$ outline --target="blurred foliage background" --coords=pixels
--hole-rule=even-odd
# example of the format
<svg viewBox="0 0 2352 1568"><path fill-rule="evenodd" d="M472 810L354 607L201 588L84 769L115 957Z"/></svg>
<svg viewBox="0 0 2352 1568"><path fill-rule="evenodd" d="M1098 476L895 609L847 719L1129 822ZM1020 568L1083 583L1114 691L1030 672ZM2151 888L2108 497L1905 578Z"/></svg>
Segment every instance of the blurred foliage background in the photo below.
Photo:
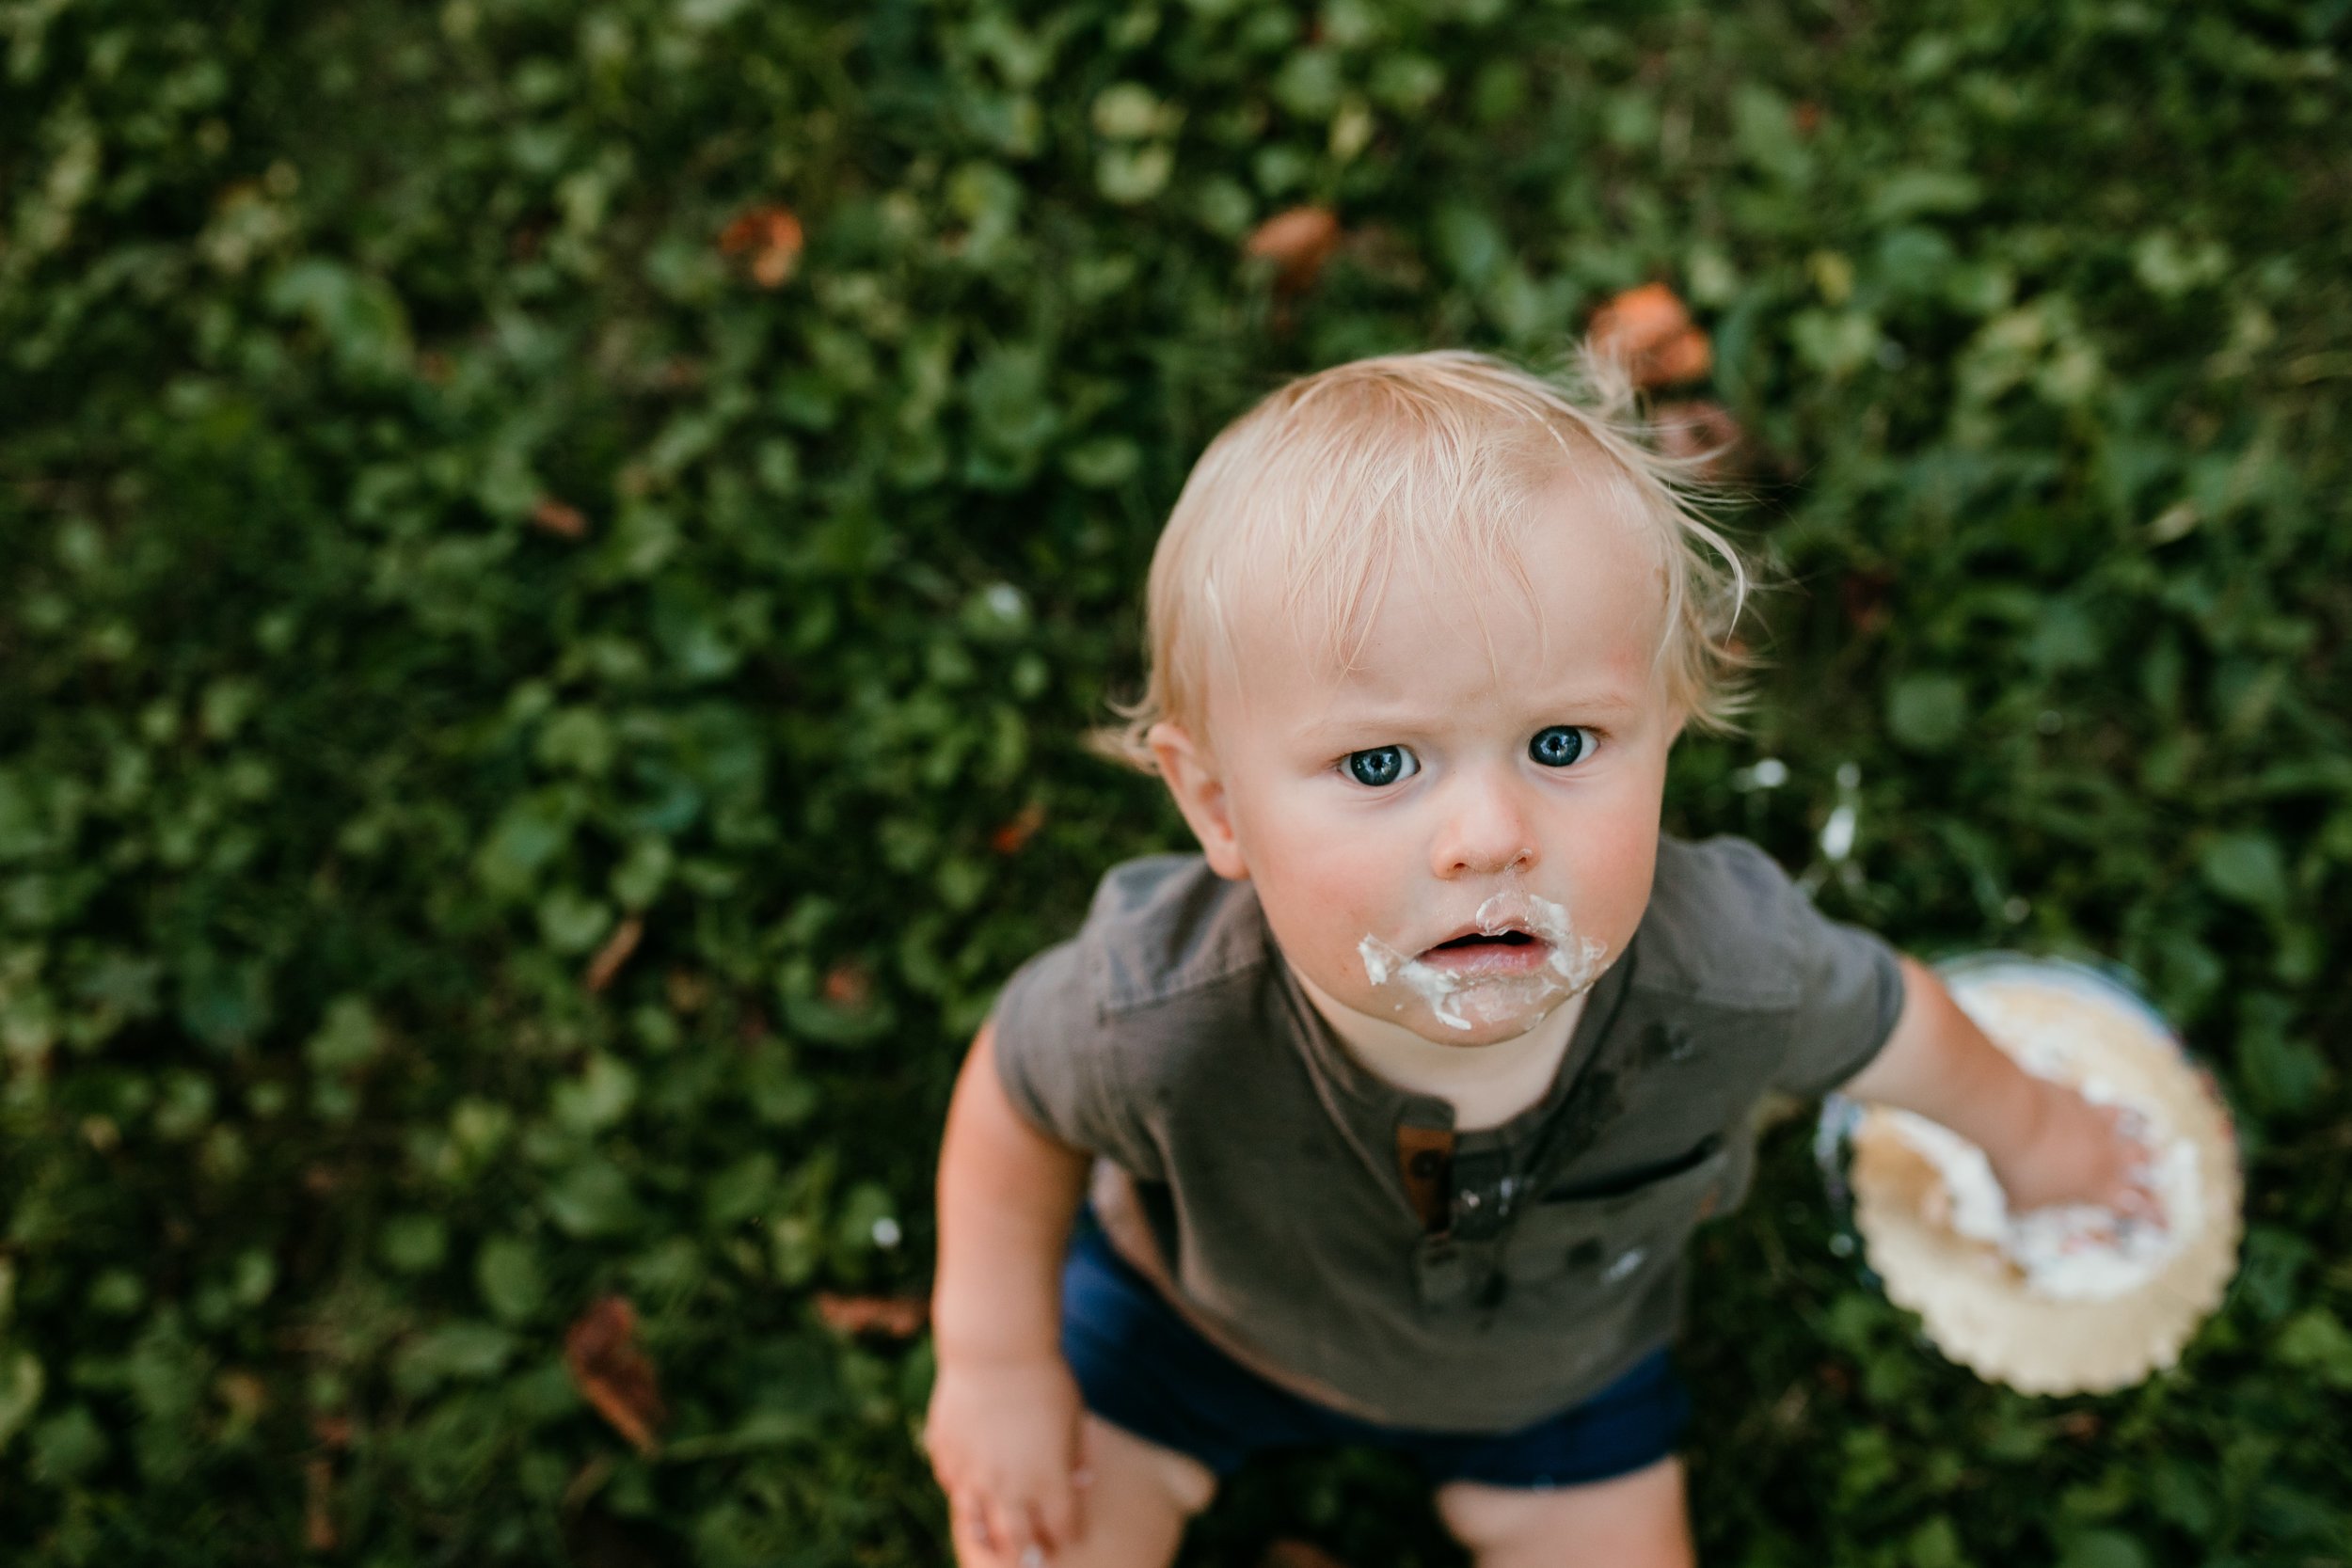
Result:
<svg viewBox="0 0 2352 1568"><path fill-rule="evenodd" d="M1926 953L1998 944L2128 962L2214 1064L2241 1117L2252 1189L2244 1275L2179 1371L2111 1399L2028 1401L1943 1364L1837 1252L1800 1122L1775 1129L1756 1197L1705 1236L1688 1361L1703 1407L1692 1457L1702 1553L1718 1564L2344 1564L2352 1526L2352 1101L2344 1086L2352 895L2352 183L2345 0L1566 3L1563 0L450 0L445 4L6 0L0 35L0 1559L10 1562L921 1564L945 1560L941 1510L913 1443L930 1353L897 1302L927 1287L935 1133L962 1043L1016 962L1071 929L1107 863L1186 841L1155 785L1089 758L1076 737L1138 674L1138 588L1159 522L1207 436L1281 376L1370 352L1461 343L1549 359L1617 292L1666 282L1712 341L1708 399L1744 427L1738 523L1780 567L1762 708L1743 739L1684 743L1668 803L1677 830L1751 833L1848 916ZM1359 1565L1459 1562L1401 1470L1344 1454L1252 1471L1194 1532L1187 1562L1249 1564L1275 1536L1305 1537Z"/></svg>

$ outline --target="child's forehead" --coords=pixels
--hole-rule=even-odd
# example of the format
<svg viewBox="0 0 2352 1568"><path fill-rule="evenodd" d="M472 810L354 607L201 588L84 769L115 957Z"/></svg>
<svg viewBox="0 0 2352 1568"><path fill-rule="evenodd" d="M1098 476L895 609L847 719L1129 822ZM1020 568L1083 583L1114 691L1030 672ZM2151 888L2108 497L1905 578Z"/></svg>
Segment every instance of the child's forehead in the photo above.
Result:
<svg viewBox="0 0 2352 1568"><path fill-rule="evenodd" d="M1580 686L1644 686L1654 673L1670 588L1654 529L1569 476L1489 552L1468 548L1395 551L1352 594L1257 568L1235 574L1242 592L1230 607L1231 658L1225 687L1249 708L1323 706L1454 700L1567 681Z"/></svg>

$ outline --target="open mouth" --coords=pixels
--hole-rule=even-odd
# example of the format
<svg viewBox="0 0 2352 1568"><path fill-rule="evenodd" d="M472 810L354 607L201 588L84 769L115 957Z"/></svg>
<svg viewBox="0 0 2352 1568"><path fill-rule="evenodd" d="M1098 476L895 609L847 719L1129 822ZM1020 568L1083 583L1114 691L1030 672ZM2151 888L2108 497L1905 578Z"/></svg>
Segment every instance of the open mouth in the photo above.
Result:
<svg viewBox="0 0 2352 1568"><path fill-rule="evenodd" d="M1423 951L1419 961L1430 968L1462 976L1501 976L1529 974L1542 970L1551 958L1551 945L1532 932L1513 929L1489 932L1474 930L1454 937Z"/></svg>
<svg viewBox="0 0 2352 1568"><path fill-rule="evenodd" d="M1438 944L1429 951L1470 950L1502 947L1523 946L1533 944L1538 940L1528 933L1519 931L1507 931L1492 935L1473 932Z"/></svg>

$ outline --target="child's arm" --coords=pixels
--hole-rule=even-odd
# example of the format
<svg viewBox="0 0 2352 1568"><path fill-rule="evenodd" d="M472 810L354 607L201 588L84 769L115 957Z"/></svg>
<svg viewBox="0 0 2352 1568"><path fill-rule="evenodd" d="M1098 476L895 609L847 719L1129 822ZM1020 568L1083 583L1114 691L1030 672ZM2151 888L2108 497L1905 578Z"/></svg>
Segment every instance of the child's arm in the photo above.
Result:
<svg viewBox="0 0 2352 1568"><path fill-rule="evenodd" d="M2130 1213L2153 1214L2153 1199L2134 1177L2147 1151L2119 1129L2115 1110L2093 1105L2069 1087L2026 1073L1968 1020L1932 972L1906 956L1901 961L1906 991L1896 1027L1879 1054L1841 1089L1853 1098L1888 1104L1931 1117L1983 1148L2014 1212L2060 1203L2094 1203Z"/></svg>
<svg viewBox="0 0 2352 1568"><path fill-rule="evenodd" d="M949 1109L938 1176L939 1256L932 1307L938 1371L926 1422L925 1447L951 1507L958 1539L1016 1563L1032 1543L1049 1554L1074 1541L1082 1528L1073 1472L1078 1467L1083 1405L1058 1344L1061 1268L1072 1222L1090 1167L1090 1157L1040 1134L1015 1109L997 1078L992 1025L983 1025L961 1072Z"/></svg>

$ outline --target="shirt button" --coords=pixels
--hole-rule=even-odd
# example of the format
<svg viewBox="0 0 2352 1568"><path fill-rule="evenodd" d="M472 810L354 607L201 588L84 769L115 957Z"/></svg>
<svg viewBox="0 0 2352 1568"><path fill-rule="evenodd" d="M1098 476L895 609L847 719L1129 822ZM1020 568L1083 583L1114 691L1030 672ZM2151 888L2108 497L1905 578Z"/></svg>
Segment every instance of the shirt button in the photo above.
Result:
<svg viewBox="0 0 2352 1568"><path fill-rule="evenodd" d="M1411 1175L1418 1180L1435 1180L1440 1173L1443 1164L1442 1158L1434 1150L1424 1149L1415 1153L1410 1157L1408 1168Z"/></svg>

